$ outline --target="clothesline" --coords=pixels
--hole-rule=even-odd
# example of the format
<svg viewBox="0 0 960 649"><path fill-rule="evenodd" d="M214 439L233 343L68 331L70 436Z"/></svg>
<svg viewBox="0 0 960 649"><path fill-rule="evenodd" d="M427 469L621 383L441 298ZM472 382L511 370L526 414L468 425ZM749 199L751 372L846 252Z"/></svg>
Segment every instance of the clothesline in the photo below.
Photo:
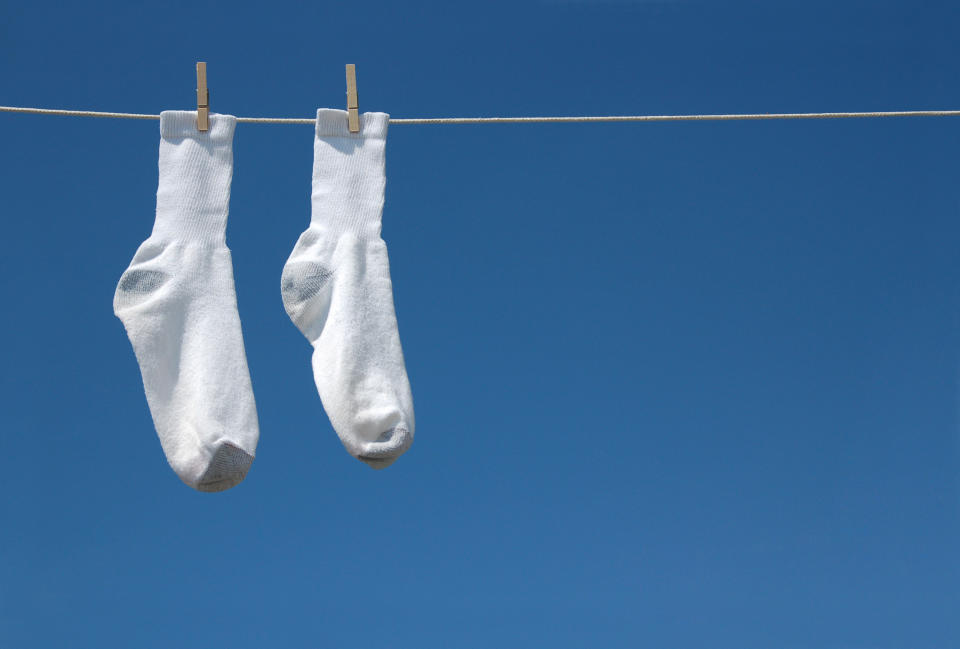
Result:
<svg viewBox="0 0 960 649"><path fill-rule="evenodd" d="M634 122L706 121L801 119L879 118L884 117L923 117L960 116L960 110L907 110L903 111L789 113L715 114L661 115L582 116L504 117L409 118L390 118L390 124L476 124L499 123ZM125 119L159 120L160 114L127 113L0 106L0 112ZM278 124L315 124L314 118L237 117L237 123Z"/></svg>

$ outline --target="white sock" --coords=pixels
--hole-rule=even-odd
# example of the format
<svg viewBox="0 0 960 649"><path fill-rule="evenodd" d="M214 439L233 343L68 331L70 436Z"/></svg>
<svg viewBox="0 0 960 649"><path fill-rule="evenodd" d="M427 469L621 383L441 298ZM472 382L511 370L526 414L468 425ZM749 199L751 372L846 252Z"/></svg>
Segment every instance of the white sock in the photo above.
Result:
<svg viewBox="0 0 960 649"><path fill-rule="evenodd" d="M380 236L385 183L385 141L389 115L371 112L361 115L361 133L350 134L345 111L320 108L317 115L312 200L311 226L301 235L282 273L282 296L287 313L314 348L312 363L317 388L330 421L349 453L376 469L388 467L411 445L415 433L412 397L404 364L394 308L386 245Z"/></svg>
<svg viewBox="0 0 960 649"><path fill-rule="evenodd" d="M211 492L228 489L243 480L254 457L259 434L257 416L236 303L231 255L224 242L233 169L232 142L236 118L228 115L211 115L209 132L198 132L195 112L167 111L162 113L156 220L151 236L141 245L117 286L113 311L122 320L137 357L151 414L169 464L186 484L198 490Z"/></svg>

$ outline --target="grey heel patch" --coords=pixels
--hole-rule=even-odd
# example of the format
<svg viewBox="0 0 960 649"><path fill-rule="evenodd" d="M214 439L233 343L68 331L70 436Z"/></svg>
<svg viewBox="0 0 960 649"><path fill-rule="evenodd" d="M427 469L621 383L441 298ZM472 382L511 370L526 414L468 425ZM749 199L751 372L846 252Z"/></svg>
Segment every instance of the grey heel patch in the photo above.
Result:
<svg viewBox="0 0 960 649"><path fill-rule="evenodd" d="M309 300L319 293L329 283L333 273L330 269L316 262L299 262L285 266L283 271L281 281L282 298L288 310Z"/></svg>
<svg viewBox="0 0 960 649"><path fill-rule="evenodd" d="M143 300L162 286L170 278L167 274L159 270L134 269L127 271L122 275L117 287L116 300L118 306L130 306Z"/></svg>

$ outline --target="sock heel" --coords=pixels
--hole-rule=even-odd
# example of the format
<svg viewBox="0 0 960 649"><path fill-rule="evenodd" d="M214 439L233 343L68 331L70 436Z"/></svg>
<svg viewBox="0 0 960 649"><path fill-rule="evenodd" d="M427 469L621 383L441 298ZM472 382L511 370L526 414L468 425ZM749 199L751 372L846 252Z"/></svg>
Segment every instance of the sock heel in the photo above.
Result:
<svg viewBox="0 0 960 649"><path fill-rule="evenodd" d="M287 314L298 328L311 342L317 338L325 323L330 305L330 290L332 286L333 271L324 265L313 261L301 261L285 264L281 279L281 295Z"/></svg>

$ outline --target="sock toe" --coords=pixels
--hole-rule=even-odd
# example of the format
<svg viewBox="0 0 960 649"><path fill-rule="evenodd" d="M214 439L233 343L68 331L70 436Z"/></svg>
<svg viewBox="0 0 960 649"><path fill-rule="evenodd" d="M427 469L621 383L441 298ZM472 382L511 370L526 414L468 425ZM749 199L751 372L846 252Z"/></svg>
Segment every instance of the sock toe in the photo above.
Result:
<svg viewBox="0 0 960 649"><path fill-rule="evenodd" d="M196 484L196 490L204 492L217 492L226 490L240 483L245 477L253 461L254 457L241 449L228 442L224 442L219 445L206 470Z"/></svg>
<svg viewBox="0 0 960 649"><path fill-rule="evenodd" d="M400 457L411 446L413 439L413 435L405 426L396 426L380 434L376 441L364 444L357 458L372 468L378 470L388 467Z"/></svg>

